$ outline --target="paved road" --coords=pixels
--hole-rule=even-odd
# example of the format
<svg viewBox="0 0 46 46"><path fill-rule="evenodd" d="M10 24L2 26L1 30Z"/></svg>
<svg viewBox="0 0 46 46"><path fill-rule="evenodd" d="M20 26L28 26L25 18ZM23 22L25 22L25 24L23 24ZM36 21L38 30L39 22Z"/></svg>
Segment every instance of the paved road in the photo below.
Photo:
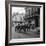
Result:
<svg viewBox="0 0 46 46"><path fill-rule="evenodd" d="M14 33L14 38L36 38L40 37L40 34L39 34L35 32L29 31L31 32L24 32L26 33L22 32L18 33L20 32L14 32L15 34Z"/></svg>
<svg viewBox="0 0 46 46"><path fill-rule="evenodd" d="M41 37L39 36L41 35L36 32L35 33L35 29L34 31L29 30L31 31L24 32L20 32L20 33L16 31L15 30L14 26L12 29L12 37L13 39L18 38L36 38Z"/></svg>

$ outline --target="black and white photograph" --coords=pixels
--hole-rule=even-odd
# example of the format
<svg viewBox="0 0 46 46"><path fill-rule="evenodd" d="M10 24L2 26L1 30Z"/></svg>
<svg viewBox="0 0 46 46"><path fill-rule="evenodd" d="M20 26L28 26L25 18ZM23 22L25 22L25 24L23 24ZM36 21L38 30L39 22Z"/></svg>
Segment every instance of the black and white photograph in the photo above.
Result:
<svg viewBox="0 0 46 46"><path fill-rule="evenodd" d="M18 43L22 44L20 43L24 44L22 43L28 44L28 42L32 44L33 43L44 43L45 42L44 39L45 34L44 36L45 31L44 26L45 26L44 23L45 22L44 19L45 15L44 14L44 9L45 11L44 7L45 9L44 5L46 4L42 3L37 2L39 3L34 2L36 3L26 2L20 2L22 1L18 2L13 2L15 1L11 2L7 4L8 6L8 11L6 12L9 12L7 14L8 20L7 24L8 22L8 36L7 34L8 38L8 44L17 44L15 43L19 44ZM7 10L7 7L6 9ZM43 18L43 16L44 16L44 17Z"/></svg>
<svg viewBox="0 0 46 46"><path fill-rule="evenodd" d="M13 37L14 39L18 38L16 39L21 38L39 38L40 36L40 8L34 7L12 7L12 19L11 17L12 21L12 33L13 31L12 35L13 33Z"/></svg>

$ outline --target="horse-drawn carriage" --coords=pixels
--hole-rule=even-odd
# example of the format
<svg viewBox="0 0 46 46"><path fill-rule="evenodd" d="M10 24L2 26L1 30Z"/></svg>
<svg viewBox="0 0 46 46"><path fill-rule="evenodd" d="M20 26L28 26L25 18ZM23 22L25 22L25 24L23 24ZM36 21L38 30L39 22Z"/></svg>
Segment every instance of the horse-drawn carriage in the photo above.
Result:
<svg viewBox="0 0 46 46"><path fill-rule="evenodd" d="M33 30L35 27L35 22L33 20L31 23L27 22L25 23L21 22L23 23L18 23L18 25L16 25L15 30L15 31L22 32L20 31L24 32L28 31L32 28Z"/></svg>
<svg viewBox="0 0 46 46"><path fill-rule="evenodd" d="M19 24L15 27L15 31L22 32L20 31L24 32L28 31L30 29L30 25L29 24L25 24L21 25L23 24Z"/></svg>

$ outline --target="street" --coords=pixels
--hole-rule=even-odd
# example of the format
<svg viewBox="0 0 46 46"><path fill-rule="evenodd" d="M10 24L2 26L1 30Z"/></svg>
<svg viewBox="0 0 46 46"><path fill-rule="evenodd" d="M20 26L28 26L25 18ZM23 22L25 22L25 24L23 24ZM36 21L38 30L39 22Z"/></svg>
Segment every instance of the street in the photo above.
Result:
<svg viewBox="0 0 46 46"><path fill-rule="evenodd" d="M36 32L31 31L29 32L14 32L15 34L14 35L14 39L19 38L36 38L40 37L40 34Z"/></svg>

